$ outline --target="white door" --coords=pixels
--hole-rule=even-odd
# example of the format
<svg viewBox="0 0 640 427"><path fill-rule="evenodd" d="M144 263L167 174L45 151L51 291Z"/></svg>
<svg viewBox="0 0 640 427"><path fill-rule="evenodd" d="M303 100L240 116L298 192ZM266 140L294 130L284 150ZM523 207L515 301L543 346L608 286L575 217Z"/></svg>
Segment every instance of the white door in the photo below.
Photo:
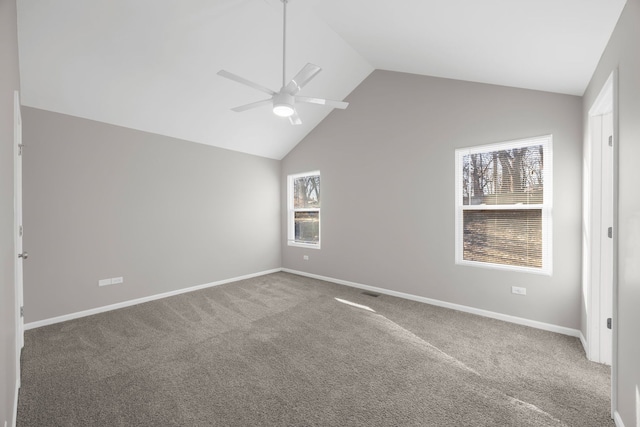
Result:
<svg viewBox="0 0 640 427"><path fill-rule="evenodd" d="M601 172L602 176L601 199L601 220L600 287L600 362L611 366L612 360L612 331L607 324L607 319L612 319L613 305L613 247L614 237L613 222L614 218L613 213L614 200L613 193L613 114L610 112L602 115L602 143Z"/></svg>
<svg viewBox="0 0 640 427"><path fill-rule="evenodd" d="M14 97L14 189L15 194L14 202L15 246L16 250L15 265L15 284L16 322L16 339L17 367L18 379L20 370L20 354L21 350L24 345L24 319L22 315L23 299L23 262L27 258L28 254L24 252L23 243L22 206L22 156L23 152L22 135L22 122L21 117L19 93L15 90Z"/></svg>
<svg viewBox="0 0 640 427"><path fill-rule="evenodd" d="M616 138L614 134L615 130L615 73L611 73L589 112L589 128L588 147L585 151L584 156L586 170L585 183L584 236L583 241L586 253L585 260L586 264L585 275L585 300L587 304L587 332L588 356L590 360L610 365L615 371L615 331L608 327L608 318L613 320L617 307L616 303L615 262L615 246L617 230L614 229L616 207L615 190ZM617 397L612 392L612 404ZM615 381L615 375L612 375L612 388Z"/></svg>

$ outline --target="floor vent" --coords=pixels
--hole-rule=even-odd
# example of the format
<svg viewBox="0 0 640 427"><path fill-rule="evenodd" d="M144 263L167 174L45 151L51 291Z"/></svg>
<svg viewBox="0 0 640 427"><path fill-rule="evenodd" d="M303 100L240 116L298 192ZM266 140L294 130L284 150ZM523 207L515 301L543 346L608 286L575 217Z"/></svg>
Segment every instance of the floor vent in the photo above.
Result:
<svg viewBox="0 0 640 427"><path fill-rule="evenodd" d="M364 292L360 292L364 295L372 297L377 297L381 294L377 294L372 292L366 291L362 291Z"/></svg>

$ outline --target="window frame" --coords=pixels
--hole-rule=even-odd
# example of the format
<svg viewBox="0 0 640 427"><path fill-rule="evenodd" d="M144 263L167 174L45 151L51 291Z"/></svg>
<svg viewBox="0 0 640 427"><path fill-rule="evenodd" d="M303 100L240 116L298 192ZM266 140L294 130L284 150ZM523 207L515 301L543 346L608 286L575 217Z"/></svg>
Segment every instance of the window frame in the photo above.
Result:
<svg viewBox="0 0 640 427"><path fill-rule="evenodd" d="M300 247L314 249L321 249L321 196L319 196L320 207L314 208L294 208L294 183L297 178L313 176L317 176L320 177L320 188L322 188L322 184L321 175L319 170L293 174L288 175L287 180L287 215L288 219L287 230L287 240L288 246ZM318 212L318 243L298 241L295 240L295 216L296 212Z"/></svg>
<svg viewBox="0 0 640 427"><path fill-rule="evenodd" d="M547 135L463 148L455 149L455 265L461 265L547 275L552 275L552 261L553 257L552 250L553 245L552 238L553 167L553 153L552 149L553 135ZM465 155L484 153L516 148L521 148L539 145L543 145L544 167L542 171L544 184L542 204L483 205L464 205L462 188L463 182L463 160ZM483 210L512 211L517 209L536 210L541 210L542 218L542 267L536 267L516 266L479 261L465 260L463 256L464 235L463 212L467 210Z"/></svg>

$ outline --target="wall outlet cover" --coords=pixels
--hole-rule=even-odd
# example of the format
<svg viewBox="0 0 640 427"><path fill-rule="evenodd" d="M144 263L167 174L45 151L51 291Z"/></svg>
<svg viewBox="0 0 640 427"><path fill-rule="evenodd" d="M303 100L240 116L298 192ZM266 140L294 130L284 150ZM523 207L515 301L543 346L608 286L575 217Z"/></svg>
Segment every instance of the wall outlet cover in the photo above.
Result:
<svg viewBox="0 0 640 427"><path fill-rule="evenodd" d="M111 285L112 283L112 279L102 279L98 281L98 286L104 286Z"/></svg>
<svg viewBox="0 0 640 427"><path fill-rule="evenodd" d="M522 287L512 286L512 292L513 294L522 295L526 295L526 288Z"/></svg>

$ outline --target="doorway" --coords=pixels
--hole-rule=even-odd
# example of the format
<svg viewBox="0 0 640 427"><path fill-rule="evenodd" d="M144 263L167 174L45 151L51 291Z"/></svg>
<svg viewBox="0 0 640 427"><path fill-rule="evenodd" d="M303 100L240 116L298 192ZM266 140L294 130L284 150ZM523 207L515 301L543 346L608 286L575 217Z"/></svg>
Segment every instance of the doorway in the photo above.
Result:
<svg viewBox="0 0 640 427"><path fill-rule="evenodd" d="M20 361L21 351L24 345L23 296L23 263L28 255L23 249L22 197L22 156L23 152L22 135L22 123L19 92L15 90L14 95L14 244L16 255L14 259L15 265L14 289L15 295L16 336L15 340L16 362L16 391L20 386Z"/></svg>
<svg viewBox="0 0 640 427"><path fill-rule="evenodd" d="M590 360L612 366L612 408L615 407L616 336L617 290L617 255L616 244L617 240L616 177L617 163L616 98L616 75L614 71L608 78L596 100L589 111L588 122L588 135L584 155L583 266L583 285L586 319L586 348L587 356Z"/></svg>

